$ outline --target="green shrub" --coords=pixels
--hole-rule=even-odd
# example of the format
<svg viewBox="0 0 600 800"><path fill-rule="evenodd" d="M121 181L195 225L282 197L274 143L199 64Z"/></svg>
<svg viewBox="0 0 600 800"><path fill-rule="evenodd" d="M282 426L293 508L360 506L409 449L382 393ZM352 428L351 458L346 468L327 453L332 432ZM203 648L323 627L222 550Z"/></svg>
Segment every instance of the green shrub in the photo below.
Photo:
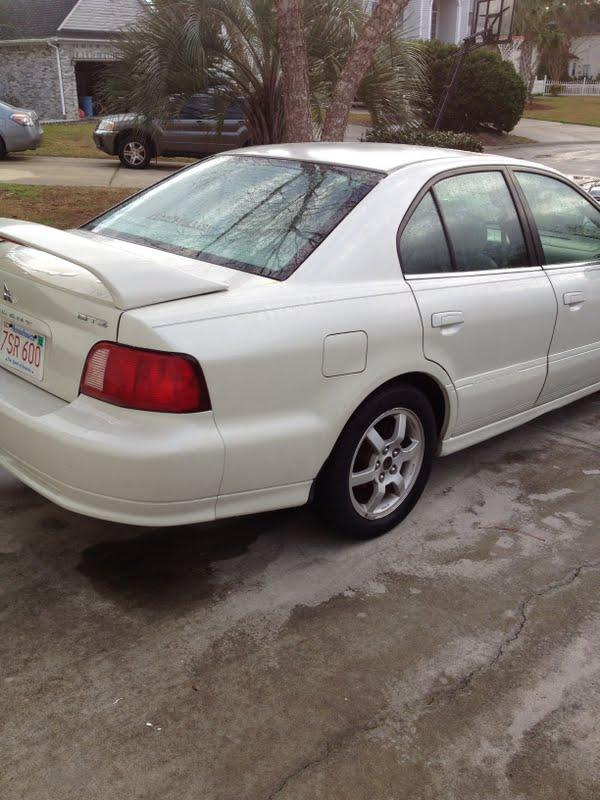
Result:
<svg viewBox="0 0 600 800"><path fill-rule="evenodd" d="M446 148L478 152L482 152L483 148L477 137L467 133L459 133L451 131L434 131L422 128L378 127L367 132L365 140L369 142L382 142Z"/></svg>
<svg viewBox="0 0 600 800"><path fill-rule="evenodd" d="M558 83L554 83L549 86L549 87L548 91L550 95L554 97L559 96L562 92L562 86Z"/></svg>
<svg viewBox="0 0 600 800"><path fill-rule="evenodd" d="M497 52L484 48L470 52L464 60L454 90L442 121L442 128L455 131L472 131L481 126L487 126L500 131L511 131L523 114L526 97L526 88L511 62L503 61ZM427 64L431 98L431 104L425 111L425 121L428 128L433 126L444 95L444 89L451 79L458 47L437 41L427 41L421 43Z"/></svg>

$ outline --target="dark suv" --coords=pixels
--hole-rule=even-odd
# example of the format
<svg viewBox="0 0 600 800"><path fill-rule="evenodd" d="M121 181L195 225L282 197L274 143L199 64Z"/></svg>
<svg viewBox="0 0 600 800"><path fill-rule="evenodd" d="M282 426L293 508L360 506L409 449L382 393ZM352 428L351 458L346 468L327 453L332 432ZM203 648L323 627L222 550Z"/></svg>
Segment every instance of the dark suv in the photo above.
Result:
<svg viewBox="0 0 600 800"><path fill-rule="evenodd" d="M198 94L186 101L179 113L166 124L158 127L158 132L145 133L136 114L126 114L107 116L100 121L93 134L96 146L110 155L117 155L125 167L136 169L146 168L154 156L176 156L201 157L250 144L249 134L242 111L236 103L231 103L222 120L217 113L214 99L208 95Z"/></svg>

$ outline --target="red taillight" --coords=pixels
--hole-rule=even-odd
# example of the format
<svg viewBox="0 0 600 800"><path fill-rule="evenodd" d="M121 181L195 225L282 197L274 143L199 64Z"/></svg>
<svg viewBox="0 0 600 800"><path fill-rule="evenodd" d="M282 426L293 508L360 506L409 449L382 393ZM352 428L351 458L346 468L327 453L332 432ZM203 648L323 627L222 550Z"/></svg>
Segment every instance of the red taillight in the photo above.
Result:
<svg viewBox="0 0 600 800"><path fill-rule="evenodd" d="M178 413L205 411L211 408L206 382L199 364L191 357L181 354L136 348L109 342L99 342L89 351L84 368L80 386L80 393L117 405L141 410Z"/></svg>

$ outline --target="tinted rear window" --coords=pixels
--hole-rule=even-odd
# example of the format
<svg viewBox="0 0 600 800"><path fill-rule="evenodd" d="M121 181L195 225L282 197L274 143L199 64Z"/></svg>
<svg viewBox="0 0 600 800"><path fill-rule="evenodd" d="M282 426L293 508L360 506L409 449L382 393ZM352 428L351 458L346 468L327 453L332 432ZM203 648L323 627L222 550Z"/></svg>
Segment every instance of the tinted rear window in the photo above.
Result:
<svg viewBox="0 0 600 800"><path fill-rule="evenodd" d="M136 242L232 268L281 279L289 276L378 182L383 174L299 161L247 156L219 156L184 171L92 221L85 227L95 233Z"/></svg>

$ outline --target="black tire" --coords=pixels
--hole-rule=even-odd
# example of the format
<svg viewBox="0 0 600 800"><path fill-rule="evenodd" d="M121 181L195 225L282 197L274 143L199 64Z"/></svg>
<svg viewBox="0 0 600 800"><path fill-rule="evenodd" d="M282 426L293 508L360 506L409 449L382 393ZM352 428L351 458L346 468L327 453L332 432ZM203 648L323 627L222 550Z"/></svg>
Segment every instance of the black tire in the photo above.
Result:
<svg viewBox="0 0 600 800"><path fill-rule="evenodd" d="M370 539L383 534L400 523L414 507L427 483L438 442L438 434L435 416L430 402L423 392L408 384L392 384L367 399L348 422L318 479L315 496L318 507L329 523L344 536L361 539ZM360 449L368 445L363 439L374 423L385 426L394 422L391 411L402 417L402 409L411 412L405 417L414 431L422 432L422 456L413 457L413 462L400 463L411 439L408 426L404 444L384 457L384 462L375 461L386 474L382 479L378 468L375 482L354 489L350 488L350 476L360 458L364 458ZM389 490L384 483L378 488L377 481L396 481L406 466L410 490L400 501L401 493L385 495L388 503L401 503L387 511L383 510L378 518L367 518L357 511L358 492ZM392 453L400 453L397 463L391 457ZM369 459L381 458L368 452ZM370 460L368 468L374 468ZM396 473L393 478L388 472ZM368 498L363 502L368 506Z"/></svg>
<svg viewBox="0 0 600 800"><path fill-rule="evenodd" d="M122 165L129 169L142 169L147 168L152 157L152 147L149 140L139 135L131 134L126 136L120 141L118 149L118 155Z"/></svg>
<svg viewBox="0 0 600 800"><path fill-rule="evenodd" d="M0 138L0 160L4 160L6 158L7 152L5 144L1 136Z"/></svg>

